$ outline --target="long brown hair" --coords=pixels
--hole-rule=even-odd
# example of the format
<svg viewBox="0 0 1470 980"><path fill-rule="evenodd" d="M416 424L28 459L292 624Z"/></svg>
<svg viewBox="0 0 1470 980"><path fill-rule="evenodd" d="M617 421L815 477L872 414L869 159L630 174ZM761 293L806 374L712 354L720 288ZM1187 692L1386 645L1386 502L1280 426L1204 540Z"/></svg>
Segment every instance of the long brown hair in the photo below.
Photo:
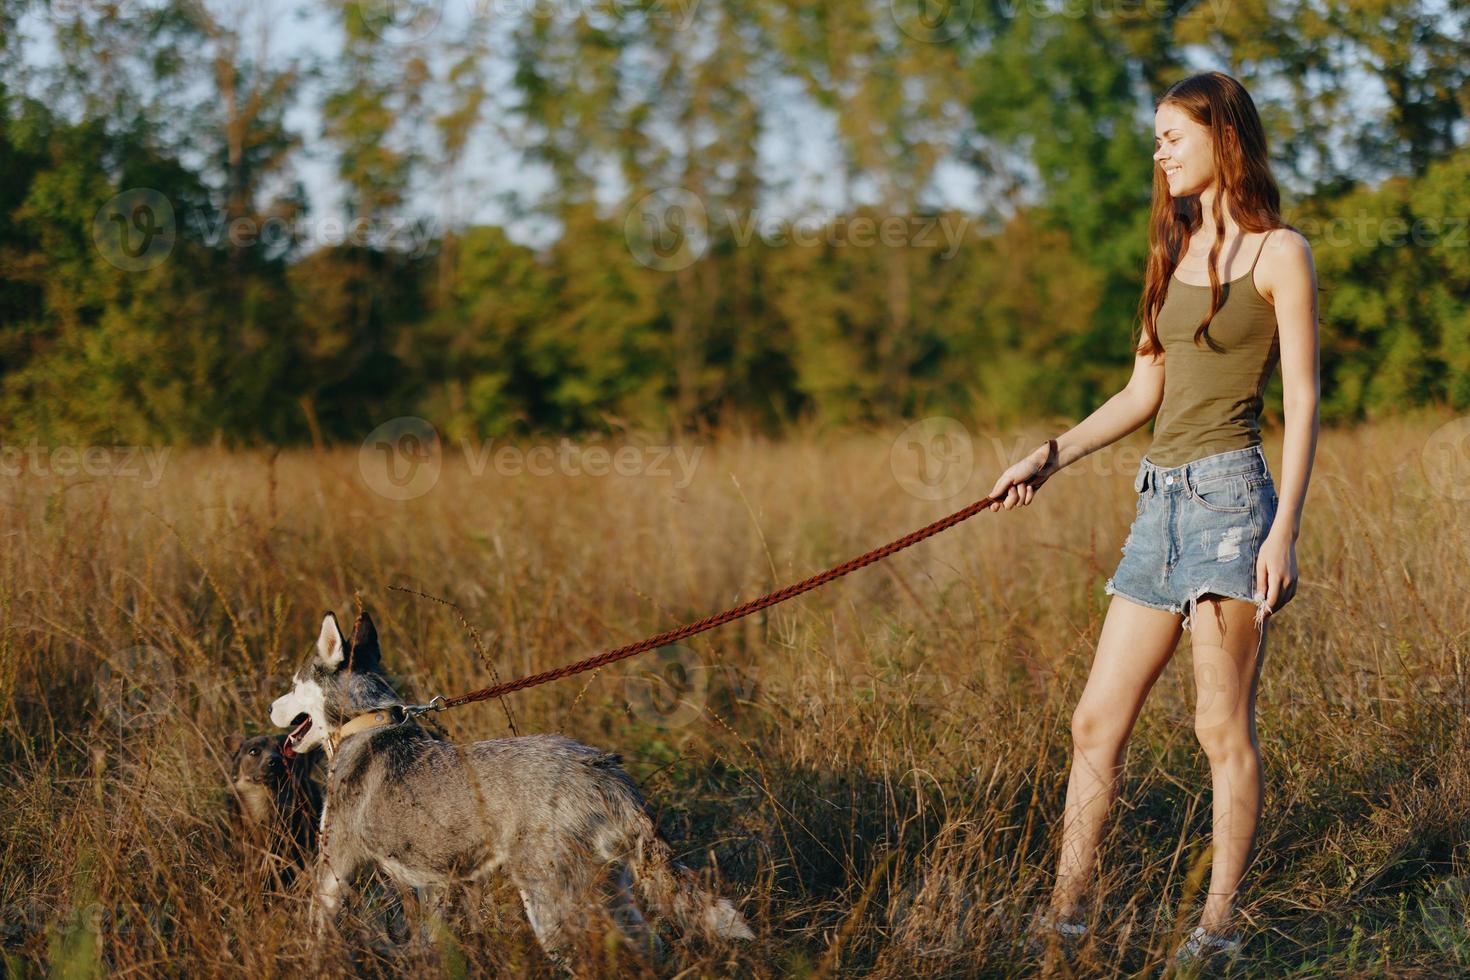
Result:
<svg viewBox="0 0 1470 980"><path fill-rule="evenodd" d="M1270 169L1263 126L1253 100L1239 81L1223 72L1213 71L1188 76L1170 85L1155 103L1155 111L1166 104L1174 104L1209 131L1216 177L1212 214L1217 234L1209 252L1210 309L1194 334L1196 346L1203 338L1215 352L1224 351L1208 334L1208 326L1223 303L1223 291L1215 267L1224 239L1221 197L1228 199L1232 217L1243 231L1264 232L1287 226L1280 216L1280 191ZM1154 162L1151 213L1149 223L1149 250L1144 288L1137 314L1148 340L1137 348L1142 355L1156 355L1164 351L1157 334L1156 318L1163 305L1169 283L1189 236L1202 226L1202 206L1198 195L1173 198L1161 167Z"/></svg>

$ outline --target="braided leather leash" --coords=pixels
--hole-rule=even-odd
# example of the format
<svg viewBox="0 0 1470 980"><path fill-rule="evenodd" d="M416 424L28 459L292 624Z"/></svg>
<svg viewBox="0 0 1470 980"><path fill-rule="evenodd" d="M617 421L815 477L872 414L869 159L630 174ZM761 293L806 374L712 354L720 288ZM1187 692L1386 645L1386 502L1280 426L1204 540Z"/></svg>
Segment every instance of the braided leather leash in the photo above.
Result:
<svg viewBox="0 0 1470 980"><path fill-rule="evenodd" d="M596 668L702 633L790 599L887 557L964 521L1002 499L988 496L952 514L891 542L803 580L713 615L574 663L511 681L501 683L453 698L436 697L427 704L407 707L410 715L441 710L497 697ZM1044 472L1057 456L1058 448L1055 438L1048 440L1048 457L1036 473Z"/></svg>

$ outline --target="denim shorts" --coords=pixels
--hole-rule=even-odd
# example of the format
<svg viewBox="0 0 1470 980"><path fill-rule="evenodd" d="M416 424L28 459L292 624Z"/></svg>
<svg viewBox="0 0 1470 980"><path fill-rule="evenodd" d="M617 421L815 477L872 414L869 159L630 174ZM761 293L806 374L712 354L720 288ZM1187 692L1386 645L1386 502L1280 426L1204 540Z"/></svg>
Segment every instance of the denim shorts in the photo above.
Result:
<svg viewBox="0 0 1470 980"><path fill-rule="evenodd" d="M1262 448L1258 445L1205 457L1174 468L1162 468L1143 458L1133 484L1138 495L1136 515L1122 549L1123 557L1104 587L1106 595L1118 595L1144 606L1183 614L1183 629L1192 629L1192 612L1204 594L1246 600L1257 607L1257 626L1262 622L1268 607L1266 597L1256 598L1256 559L1277 513L1278 495ZM1277 598L1277 611L1291 598L1289 593Z"/></svg>

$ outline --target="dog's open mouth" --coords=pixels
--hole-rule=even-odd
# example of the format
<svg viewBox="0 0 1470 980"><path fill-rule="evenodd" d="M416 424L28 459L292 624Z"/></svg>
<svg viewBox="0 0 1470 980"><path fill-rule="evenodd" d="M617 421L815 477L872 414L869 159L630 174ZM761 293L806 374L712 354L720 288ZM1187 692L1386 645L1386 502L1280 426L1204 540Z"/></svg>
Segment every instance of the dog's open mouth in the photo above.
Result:
<svg viewBox="0 0 1470 980"><path fill-rule="evenodd" d="M309 714L301 713L293 721L293 728L284 741L281 748L281 754L286 759L291 759L296 755L295 746L305 734L312 724Z"/></svg>

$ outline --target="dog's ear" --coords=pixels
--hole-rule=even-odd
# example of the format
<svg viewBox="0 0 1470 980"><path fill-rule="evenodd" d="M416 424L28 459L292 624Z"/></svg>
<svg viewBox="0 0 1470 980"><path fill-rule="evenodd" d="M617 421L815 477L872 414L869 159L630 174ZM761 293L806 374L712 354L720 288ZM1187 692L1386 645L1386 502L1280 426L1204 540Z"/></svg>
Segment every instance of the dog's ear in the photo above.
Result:
<svg viewBox="0 0 1470 980"><path fill-rule="evenodd" d="M328 611L324 617L316 646L317 660L326 668L336 670L342 663L345 651L345 641L334 614Z"/></svg>
<svg viewBox="0 0 1470 980"><path fill-rule="evenodd" d="M369 614L364 610L357 624L349 649L349 654L352 670L357 671L375 670L380 666L381 654L377 632Z"/></svg>
<svg viewBox="0 0 1470 980"><path fill-rule="evenodd" d="M233 732L226 737L225 742L225 746L226 750L232 758L239 750L243 743L244 739L243 733L237 732Z"/></svg>

